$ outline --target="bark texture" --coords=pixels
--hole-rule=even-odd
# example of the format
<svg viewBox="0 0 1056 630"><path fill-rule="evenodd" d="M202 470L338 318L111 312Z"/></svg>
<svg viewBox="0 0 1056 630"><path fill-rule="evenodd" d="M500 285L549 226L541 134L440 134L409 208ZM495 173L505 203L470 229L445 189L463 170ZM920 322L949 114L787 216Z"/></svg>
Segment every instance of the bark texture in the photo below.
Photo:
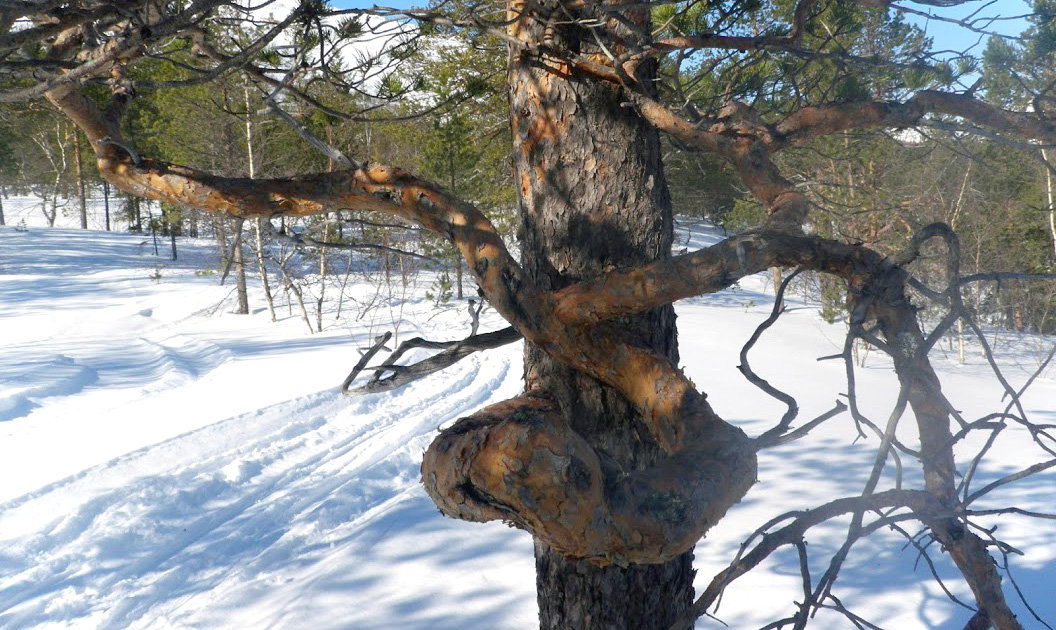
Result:
<svg viewBox="0 0 1056 630"><path fill-rule="evenodd" d="M670 199L660 162L658 135L634 110L621 106L622 96L614 86L564 75L514 51L511 55L509 83L515 166L520 195L522 263L527 275L545 290L555 290L617 268L634 267L669 255L673 232ZM667 626L692 603L692 552L686 552L663 564L598 567L587 561L567 558L544 542L536 541L537 587L541 628L658 628ZM602 458L611 457L622 470L639 470L653 463L661 450L641 427L637 412L621 395L609 387L558 362L531 344L526 344L526 389L544 391L557 403L572 429L586 440ZM510 32L521 41L582 51L590 45L587 31L568 22L555 3L543 3L543 11L516 22ZM665 306L648 313L619 320L629 340L678 361L673 307ZM513 12L525 9L511 2Z"/></svg>
<svg viewBox="0 0 1056 630"><path fill-rule="evenodd" d="M539 601L541 628L597 628L601 629L670 628L672 613L685 610L686 584L691 586L695 571L690 567L691 553L684 554L674 561L658 565L639 565L626 569L614 565L602 568L581 561L569 560L537 543L536 550L537 584L542 585L553 585L561 588L551 588L545 597L540 592ZM621 599L635 593L649 594L648 598L637 598L633 607L622 604Z"/></svg>

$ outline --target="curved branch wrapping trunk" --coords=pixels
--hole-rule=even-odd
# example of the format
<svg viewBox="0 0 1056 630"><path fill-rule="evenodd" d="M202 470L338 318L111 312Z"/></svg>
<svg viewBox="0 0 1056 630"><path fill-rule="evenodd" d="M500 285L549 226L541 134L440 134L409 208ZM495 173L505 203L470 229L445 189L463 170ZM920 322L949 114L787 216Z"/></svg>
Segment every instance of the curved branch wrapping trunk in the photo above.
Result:
<svg viewBox="0 0 1056 630"><path fill-rule="evenodd" d="M717 419L676 368L677 347L672 306L664 305L648 313L622 319L612 327L587 331L562 326L568 339L556 348L526 344L526 386L550 397L564 421L554 425L583 441L597 456L597 469L591 468L590 497L573 495L558 470L547 485L572 501L589 500L586 527L567 539L535 527L540 628L601 627L666 628L692 600L692 548L696 541L755 481L755 456L742 433ZM573 22L579 14L556 1L508 4L511 38L527 44L526 48L511 47L509 84L515 175L520 199L522 258L526 274L544 290L552 291L616 268L635 266L669 256L673 233L670 200L661 166L658 134L632 109L625 107L619 87L573 77L522 51L546 44L571 50L599 51L588 29ZM708 430L729 429L729 458L712 459L705 453ZM641 25L649 22L646 10L630 10L623 15ZM701 433L690 437L685 415L691 408ZM704 457L707 480L699 480L700 468L689 463L694 454ZM652 64L643 64L639 71L644 82L655 76ZM611 563L652 563L603 567Z"/></svg>
<svg viewBox="0 0 1056 630"><path fill-rule="evenodd" d="M554 78L545 70L518 83L526 112L517 125L522 171L527 271L514 261L491 224L480 212L429 183L392 168L372 164L359 169L274 180L225 179L192 169L139 158L120 137L118 127L73 87L64 86L49 92L49 99L84 130L96 152L99 170L114 186L141 197L186 204L210 212L240 217L315 214L337 209L374 210L400 216L446 236L460 249L490 303L531 342L527 368L529 385L550 397L564 422L556 434L574 451L584 446L594 453L581 461L608 461L604 468L589 465L591 478L608 484L604 492L584 495L619 531L593 534L593 524L540 517L533 502L518 503L519 515L496 514L470 502L449 513L478 520L501 517L529 528L543 544L552 542L567 555L589 559L589 568L614 563L664 563L683 553L744 494L755 478L755 451L743 433L718 419L676 366L672 307L604 326L568 326L554 316L551 290L578 279L667 255L671 240L671 218L655 132L631 111L619 106L615 87L589 85L533 91ZM639 585L626 610L664 610L671 602L655 602L647 586L671 572L682 577L673 591L688 605L691 571L688 554L675 561L678 567L627 569L654 576L629 581ZM475 461L427 456L424 471L427 485L441 506L458 504L465 487L437 483ZM565 493L561 478L550 468L551 494ZM638 507L670 507L638 515ZM676 609L655 617L660 625ZM620 157L617 163L603 163L610 156ZM501 447L486 456L502 457ZM568 108L561 116L554 107Z"/></svg>

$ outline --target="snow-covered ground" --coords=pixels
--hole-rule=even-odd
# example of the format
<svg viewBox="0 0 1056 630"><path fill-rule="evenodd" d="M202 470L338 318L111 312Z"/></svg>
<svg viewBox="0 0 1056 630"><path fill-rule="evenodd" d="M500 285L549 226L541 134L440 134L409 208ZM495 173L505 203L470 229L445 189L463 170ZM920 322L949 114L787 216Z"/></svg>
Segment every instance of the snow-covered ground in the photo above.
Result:
<svg viewBox="0 0 1056 630"><path fill-rule="evenodd" d="M311 336L297 314L282 305L273 324L254 290L250 316L231 315L231 286L220 287L210 244L181 239L178 263L155 257L149 235L44 228L27 219L28 229L0 228L0 628L353 628L358 629L527 628L535 625L533 546L527 534L498 524L469 524L441 517L418 484L419 458L438 427L520 390L520 344L472 356L447 370L394 392L344 399L336 387L371 339L402 314L401 334L453 338L469 328L464 307L438 310L422 297L427 281L409 298L366 311L329 312L324 332ZM805 439L761 454L759 483L697 547L698 589L730 561L746 534L774 515L862 490L876 439L860 440L844 415ZM754 434L767 429L783 411L734 370L740 346L770 310L772 294L764 277L753 277L731 291L678 303L682 363L719 413ZM855 548L835 592L853 611L891 629L962 628L970 613L949 601L898 535L883 533ZM815 358L839 352L844 326L825 324L811 305L796 301L750 356L760 375L799 397L803 420L825 411L845 389L842 364ZM801 592L796 554L779 553L728 589L717 615L733 628L751 628L792 612ZM1056 620L1056 523L1010 518L998 533L1026 554L1013 560L1017 582L1043 619ZM940 349L935 355L950 399L969 419L1003 407L1001 391L976 351L964 366ZM882 423L894 402L893 375L875 352L857 376L864 411ZM1012 428L1001 434L974 486L1044 458ZM994 335L1014 386L1025 381L1053 340ZM1046 473L995 496L992 504L1051 511L1056 476ZM1024 400L1035 420L1056 423L1056 369L1049 368ZM815 577L846 527L844 520L814 529L809 536ZM681 246L698 247L719 238L702 223L684 222ZM816 628L848 628L847 620L821 613ZM9 226L20 222L19 204L4 203ZM1039 627L1009 590L1026 627ZM493 313L486 313L482 330L503 325ZM366 284L352 284L353 297L374 291ZM966 590L953 578L948 584L967 601ZM721 627L703 618L698 628Z"/></svg>

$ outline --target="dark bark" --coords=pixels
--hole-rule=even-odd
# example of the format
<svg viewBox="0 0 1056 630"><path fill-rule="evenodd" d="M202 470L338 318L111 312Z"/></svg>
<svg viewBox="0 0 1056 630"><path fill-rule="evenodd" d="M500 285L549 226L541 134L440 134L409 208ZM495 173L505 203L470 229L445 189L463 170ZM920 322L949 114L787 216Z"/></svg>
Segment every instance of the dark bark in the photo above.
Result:
<svg viewBox="0 0 1056 630"><path fill-rule="evenodd" d="M111 230L110 221L109 188L109 184L104 178L103 182L104 198L104 206L105 228L106 232Z"/></svg>
<svg viewBox="0 0 1056 630"><path fill-rule="evenodd" d="M691 593L694 571L691 566L692 554L688 553L671 562L657 565L631 565L627 569L612 565L602 568L581 561L569 560L536 543L537 586L550 586L545 592L541 587L538 595L541 627L571 629L608 629L669 628L676 611L683 611L688 607L682 604Z"/></svg>
<svg viewBox="0 0 1056 630"><path fill-rule="evenodd" d="M85 182L83 172L81 157L81 152L80 131L75 127L73 128L74 144L74 155L75 169L77 181L79 206L80 226L81 229L88 229L88 224L87 215Z"/></svg>
<svg viewBox="0 0 1056 630"><path fill-rule="evenodd" d="M661 165L657 133L630 108L622 107L620 94L614 86L567 78L514 51L510 65L510 98L515 161L520 194L522 263L528 275L544 290L553 290L616 268L633 266L668 256L673 235L670 200ZM537 585L541 628L664 628L692 601L692 552L664 564L598 567L586 561L565 558L539 541L536 545ZM544 391L558 404L571 426L599 452L627 470L642 469L661 454L654 440L647 438L631 405L612 389L555 361L530 343L526 346L526 389ZM629 337L677 361L677 348L673 309L669 306L619 321ZM549 26L544 15L518 22L513 35L531 43L545 37L562 39L557 44L576 50L587 48L589 35L577 27L569 27L559 13Z"/></svg>

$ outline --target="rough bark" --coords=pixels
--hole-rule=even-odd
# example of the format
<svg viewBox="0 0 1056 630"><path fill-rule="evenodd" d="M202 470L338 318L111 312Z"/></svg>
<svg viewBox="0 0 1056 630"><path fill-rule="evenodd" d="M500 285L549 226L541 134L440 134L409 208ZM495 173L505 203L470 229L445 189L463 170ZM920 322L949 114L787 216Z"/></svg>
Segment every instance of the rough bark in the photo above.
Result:
<svg viewBox="0 0 1056 630"><path fill-rule="evenodd" d="M876 273L862 295L852 297L852 303L875 302L870 309L886 341L894 350L893 358L899 381L908 393L908 402L915 415L920 438L921 458L926 489L945 509L957 506L956 475L949 411L943 399L940 382L929 361L927 352L920 351L927 342L917 320L916 311L905 292L906 273L898 267L885 273ZM1007 604L1002 591L1000 574L984 540L974 533L962 518L926 516L922 519L962 573L976 600L978 612L968 627L993 627L1000 630L1023 628ZM949 249L947 274L949 283L959 278L959 244L951 229L945 226L930 226L933 230L926 229L920 234L943 237ZM959 292L952 290L948 294L956 307L960 301Z"/></svg>
<svg viewBox="0 0 1056 630"><path fill-rule="evenodd" d="M537 583L557 586L539 594L541 627L556 628L616 628L625 629L670 627L669 620L675 609L681 611L687 608L684 604L686 584L691 586L695 571L691 567L691 553L684 554L674 561L658 565L636 565L628 569L612 566L600 568L581 561L569 560L537 543L536 548ZM624 605L620 600L630 594L649 594L631 606Z"/></svg>
<svg viewBox="0 0 1056 630"><path fill-rule="evenodd" d="M658 135L632 110L621 106L622 96L613 86L561 76L550 68L539 68L532 59L512 52L509 82L515 165L520 194L522 259L526 274L545 290L554 290L615 268L636 266L668 255L672 239L671 203L660 163ZM536 541L537 589L541 628L666 628L692 600L692 552L687 552L663 564L598 567L588 561L565 558L546 543ZM557 401L573 430L587 440L596 451L615 460L622 469L635 470L654 462L661 449L640 428L634 408L613 389L554 360L532 344L526 345L526 388L543 391ZM674 361L678 360L673 308L667 306L619 321L636 340ZM578 50L589 44L587 32L575 26L556 26L565 18L552 2L542 6L556 12L549 24L544 15L520 21L510 31L516 38L535 43L547 37L552 44ZM513 12L524 9L511 2Z"/></svg>
<svg viewBox="0 0 1056 630"><path fill-rule="evenodd" d="M80 229L88 229L85 182L82 167L80 133L75 127L73 130L74 142L74 150L75 170L77 182L79 207Z"/></svg>

